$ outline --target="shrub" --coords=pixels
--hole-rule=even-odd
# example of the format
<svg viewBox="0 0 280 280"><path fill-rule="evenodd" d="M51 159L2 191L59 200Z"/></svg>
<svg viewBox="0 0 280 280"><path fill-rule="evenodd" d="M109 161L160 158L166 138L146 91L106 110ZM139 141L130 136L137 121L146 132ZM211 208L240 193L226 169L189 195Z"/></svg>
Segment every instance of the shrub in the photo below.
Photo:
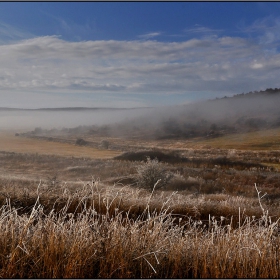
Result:
<svg viewBox="0 0 280 280"><path fill-rule="evenodd" d="M119 156L115 157L115 159L120 160L139 161L143 161L148 157L151 159L156 159L161 162L172 163L177 163L186 162L190 161L186 158L183 158L179 156L176 152L173 152L165 153L159 150L155 149L148 151L128 152L126 152Z"/></svg>
<svg viewBox="0 0 280 280"><path fill-rule="evenodd" d="M79 137L76 141L76 145L82 145L80 146L85 145L88 143L84 140L85 139L80 138Z"/></svg>
<svg viewBox="0 0 280 280"><path fill-rule="evenodd" d="M38 134L42 133L43 131L41 127L36 127L34 130L35 133Z"/></svg>
<svg viewBox="0 0 280 280"><path fill-rule="evenodd" d="M166 187L167 190L172 190L179 191L186 190L188 188L186 179L181 175L177 173L175 173L169 181L167 186Z"/></svg>
<svg viewBox="0 0 280 280"><path fill-rule="evenodd" d="M105 140L102 140L100 144L101 148L108 149L109 147L109 141Z"/></svg>
<svg viewBox="0 0 280 280"><path fill-rule="evenodd" d="M166 172L163 166L163 164L158 162L157 158L151 160L148 156L147 158L147 162L146 162L141 165L137 167L137 182L140 187L143 187L153 189L154 186L157 182L159 179L158 187L164 187L170 179L171 179L172 175Z"/></svg>

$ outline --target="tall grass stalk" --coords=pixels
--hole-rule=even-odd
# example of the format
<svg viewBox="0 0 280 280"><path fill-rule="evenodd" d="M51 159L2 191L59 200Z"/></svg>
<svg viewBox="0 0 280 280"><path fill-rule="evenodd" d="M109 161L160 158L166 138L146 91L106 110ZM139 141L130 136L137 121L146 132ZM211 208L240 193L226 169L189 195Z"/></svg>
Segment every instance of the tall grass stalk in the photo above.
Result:
<svg viewBox="0 0 280 280"><path fill-rule="evenodd" d="M105 187L99 182L86 183L80 191L72 192L61 190L65 197L65 203L61 206L61 201L56 197L52 209L48 209L44 203L46 198L40 194L40 186L36 190L37 197L30 212L23 213L22 209L13 207L11 200L7 199L0 210L0 277L5 278L194 278L276 278L280 277L279 262L279 250L280 238L278 234L279 219L273 219L267 215L258 218L241 214L242 207L238 212L238 226L234 226L234 219L210 214L206 220L176 213L176 205L182 203L178 194L172 193L163 200L163 193L157 192L155 184L153 193L127 187ZM202 197L195 201L197 209L202 212L200 201L206 204L207 200Z"/></svg>

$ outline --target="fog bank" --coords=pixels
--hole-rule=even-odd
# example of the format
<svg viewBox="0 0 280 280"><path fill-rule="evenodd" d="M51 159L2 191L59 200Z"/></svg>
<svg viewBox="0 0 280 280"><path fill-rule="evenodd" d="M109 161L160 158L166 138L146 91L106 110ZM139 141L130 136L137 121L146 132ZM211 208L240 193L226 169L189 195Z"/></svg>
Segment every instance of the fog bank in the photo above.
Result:
<svg viewBox="0 0 280 280"><path fill-rule="evenodd" d="M0 109L0 130L14 130L18 129L25 130L32 130L36 127L40 127L44 129L50 129L54 128L59 129L64 127L66 128L70 128L87 125L98 125L111 124L126 120L132 117L139 117L152 109L146 108L136 108L134 109L66 109L46 110L42 110Z"/></svg>

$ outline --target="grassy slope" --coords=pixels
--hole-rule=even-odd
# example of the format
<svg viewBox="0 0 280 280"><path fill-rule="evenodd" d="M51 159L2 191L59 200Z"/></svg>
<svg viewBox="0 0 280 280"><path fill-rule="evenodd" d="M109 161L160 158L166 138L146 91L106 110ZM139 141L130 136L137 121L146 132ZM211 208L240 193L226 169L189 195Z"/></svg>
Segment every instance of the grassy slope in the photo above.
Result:
<svg viewBox="0 0 280 280"><path fill-rule="evenodd" d="M0 151L14 152L19 153L33 153L53 155L68 156L80 157L101 158L99 159L111 158L120 154L120 151L102 150L88 147L84 147L63 143L53 142L29 138L17 137L14 136L14 133L8 132L0 132Z"/></svg>
<svg viewBox="0 0 280 280"><path fill-rule="evenodd" d="M244 133L232 134L210 139L199 140L188 143L189 147L197 147L210 146L213 148L231 149L258 150L276 150L280 149L280 128L272 129L267 130L250 132Z"/></svg>
<svg viewBox="0 0 280 280"><path fill-rule="evenodd" d="M142 149L146 148L150 149L155 148L171 150L187 150L191 148L196 149L206 149L211 148L246 150L255 151L253 150L259 151L263 150L265 151L280 150L280 128L275 129L270 129L266 130L242 133L228 134L220 137L214 138L204 138L202 137L190 139L174 139L152 140L142 140L122 139L114 138L114 143L116 143L119 147L126 146L126 148L130 147L136 149Z"/></svg>

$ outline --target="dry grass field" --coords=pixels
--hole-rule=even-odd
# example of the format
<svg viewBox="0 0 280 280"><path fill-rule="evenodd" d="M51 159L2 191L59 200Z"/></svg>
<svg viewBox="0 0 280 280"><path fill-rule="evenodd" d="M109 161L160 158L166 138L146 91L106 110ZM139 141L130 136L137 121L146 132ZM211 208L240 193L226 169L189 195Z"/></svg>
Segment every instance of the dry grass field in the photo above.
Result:
<svg viewBox="0 0 280 280"><path fill-rule="evenodd" d="M136 147L143 146L149 147L151 148L156 147L166 149L172 149L187 150L191 148L198 149L207 149L211 148L246 150L266 150L280 150L280 131L279 127L274 129L268 129L264 131L258 131L243 133L228 134L224 136L213 138L205 139L205 137L199 137L185 140L180 139L152 140L148 141L130 140L127 142L131 145Z"/></svg>
<svg viewBox="0 0 280 280"><path fill-rule="evenodd" d="M110 144L110 151L134 151L146 149L151 149L155 148L167 150L172 150L187 151L191 149L209 150L210 149L223 149L230 150L228 149L255 151L271 151L280 149L280 128L275 128L273 129L268 129L260 131L255 131L243 133L226 134L226 135L218 137L196 137L189 139L165 139L157 140L151 139L147 140L134 137L109 137L111 136L104 137L98 135L82 134L78 135L89 142L91 146L96 148L103 139L109 140ZM59 141L61 143L66 141L74 143L77 138L77 135L66 135L62 134L52 138L54 142ZM43 139L48 140L49 136L33 136L25 139ZM14 132L8 132L9 140L13 142L18 140L13 138ZM5 131L2 135L6 135Z"/></svg>
<svg viewBox="0 0 280 280"><path fill-rule="evenodd" d="M15 131L2 131L0 134L0 150L3 151L21 153L36 153L44 155L52 155L80 157L98 158L103 159L107 158L111 158L120 154L118 151L114 151L95 149L73 145L66 143L62 143L46 141L32 138L20 137L15 137Z"/></svg>
<svg viewBox="0 0 280 280"><path fill-rule="evenodd" d="M197 144L193 143L190 145L197 146L195 145L206 146L210 146L213 148L229 149L250 150L280 150L280 128L275 129L269 129L262 131L257 131L244 133L232 134L221 137L214 138L207 140L200 140Z"/></svg>
<svg viewBox="0 0 280 280"><path fill-rule="evenodd" d="M263 134L255 132L209 139L177 140L153 140L147 141L134 139L106 138L110 147L104 150L99 144L105 138L86 135L74 135L68 139L61 135L51 141L43 138L16 136L14 131L0 132L0 278L280 278L279 228L280 208L279 168L280 153L278 145L280 130L268 130ZM79 137L85 139L89 145L82 146L75 145L75 140Z"/></svg>

